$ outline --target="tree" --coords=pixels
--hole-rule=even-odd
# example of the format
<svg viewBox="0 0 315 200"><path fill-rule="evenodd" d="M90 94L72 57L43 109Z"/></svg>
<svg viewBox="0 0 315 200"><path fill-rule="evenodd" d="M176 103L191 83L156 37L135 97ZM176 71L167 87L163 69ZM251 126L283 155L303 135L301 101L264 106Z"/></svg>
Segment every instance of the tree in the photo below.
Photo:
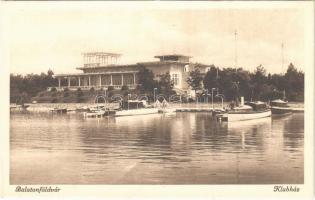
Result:
<svg viewBox="0 0 315 200"><path fill-rule="evenodd" d="M263 87L266 87L267 82L266 71L262 65L258 65L260 66L257 66L255 71L253 75L252 76L253 94L252 98L255 100L259 100L261 96Z"/></svg>
<svg viewBox="0 0 315 200"><path fill-rule="evenodd" d="M195 91L195 93L202 88L202 84L203 78L202 74L201 74L199 69L196 69L194 70L189 73L189 77L187 78L187 82L190 87Z"/></svg>
<svg viewBox="0 0 315 200"><path fill-rule="evenodd" d="M219 84L218 80L219 76L218 77L219 73L219 69L217 68L213 65L212 66L211 64L210 69L206 74L203 80L204 88L209 89L207 90L211 90L213 88L218 88Z"/></svg>
<svg viewBox="0 0 315 200"><path fill-rule="evenodd" d="M28 98L25 98L29 101L32 97L36 96L39 92L46 91L47 87L51 87L57 85L57 80L53 77L53 73L54 74L52 70L48 70L47 74L45 73L41 73L40 75L36 74L28 74L24 76L17 74L18 75L11 74L10 77L10 102L15 103L21 96L23 92Z"/></svg>
<svg viewBox="0 0 315 200"><path fill-rule="evenodd" d="M138 81L140 85L140 90L143 92L152 92L156 85L156 81L154 79L154 75L152 71L148 69L143 66L141 66L137 75L138 77Z"/></svg>
<svg viewBox="0 0 315 200"><path fill-rule="evenodd" d="M285 86L285 90L288 98L294 100L304 100L304 73L302 72L298 72L297 68L291 63L290 63L286 72L284 76L286 82Z"/></svg>
<svg viewBox="0 0 315 200"><path fill-rule="evenodd" d="M237 81L233 81L235 82L232 82L232 87L231 85L232 91L233 100L237 101L236 102L237 107L239 104L239 99L240 95L239 84L241 84Z"/></svg>
<svg viewBox="0 0 315 200"><path fill-rule="evenodd" d="M171 95L175 93L173 90L174 84L169 73L165 73L167 74L158 75L159 79L159 81L157 83L157 87L161 93L167 95L167 96Z"/></svg>

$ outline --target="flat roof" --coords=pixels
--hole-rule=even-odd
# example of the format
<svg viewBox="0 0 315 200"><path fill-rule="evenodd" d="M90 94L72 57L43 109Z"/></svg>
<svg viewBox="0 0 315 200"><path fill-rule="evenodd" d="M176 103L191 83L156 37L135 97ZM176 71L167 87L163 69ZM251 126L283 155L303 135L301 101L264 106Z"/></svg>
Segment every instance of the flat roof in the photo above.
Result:
<svg viewBox="0 0 315 200"><path fill-rule="evenodd" d="M92 69L103 68L118 67L134 67L138 65L136 64L122 64L118 65L114 64L111 64L107 65L98 66L86 67L77 67L76 69L82 70L87 69Z"/></svg>
<svg viewBox="0 0 315 200"><path fill-rule="evenodd" d="M114 71L110 72L106 72L90 73L77 73L61 74L55 74L54 77L59 77L74 76L81 76L96 75L103 75L118 74L127 74L136 73L139 71Z"/></svg>
<svg viewBox="0 0 315 200"><path fill-rule="evenodd" d="M84 52L86 53L82 53L82 55L87 56L113 56L117 57L123 55L121 54L116 53L104 52Z"/></svg>
<svg viewBox="0 0 315 200"><path fill-rule="evenodd" d="M162 55L154 56L154 58L158 58L173 57L180 57L189 58L193 58L190 56L179 54L169 54L167 55Z"/></svg>
<svg viewBox="0 0 315 200"><path fill-rule="evenodd" d="M149 62L151 61L145 62L140 62L136 64L139 64L142 65L140 64L153 65L153 64L156 65L171 64L169 63L174 64L189 64L190 62L172 61L170 60L166 60L162 61L153 61Z"/></svg>

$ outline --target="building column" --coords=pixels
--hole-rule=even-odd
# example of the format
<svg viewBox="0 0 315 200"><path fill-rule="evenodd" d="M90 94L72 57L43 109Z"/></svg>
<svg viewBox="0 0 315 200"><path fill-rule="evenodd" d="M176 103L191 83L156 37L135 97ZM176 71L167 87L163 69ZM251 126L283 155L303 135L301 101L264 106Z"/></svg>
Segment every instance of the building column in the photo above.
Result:
<svg viewBox="0 0 315 200"><path fill-rule="evenodd" d="M61 81L59 76L58 78L58 86L60 89L61 85Z"/></svg>
<svg viewBox="0 0 315 200"><path fill-rule="evenodd" d="M110 76L110 85L113 85L112 74Z"/></svg>
<svg viewBox="0 0 315 200"><path fill-rule="evenodd" d="M91 78L92 77L88 76L88 85L90 88L91 84Z"/></svg>
<svg viewBox="0 0 315 200"><path fill-rule="evenodd" d="M135 86L136 82L135 73L133 73L133 83Z"/></svg>
<svg viewBox="0 0 315 200"><path fill-rule="evenodd" d="M80 88L81 84L81 79L79 75L78 80L78 85Z"/></svg>
<svg viewBox="0 0 315 200"><path fill-rule="evenodd" d="M100 87L102 84L101 83L102 77L103 76L99 75L99 83Z"/></svg>
<svg viewBox="0 0 315 200"><path fill-rule="evenodd" d="M68 87L70 87L71 86L70 81L71 83L70 77L68 77Z"/></svg>
<svg viewBox="0 0 315 200"><path fill-rule="evenodd" d="M123 87L124 83L123 78L123 74L121 74L121 84Z"/></svg>

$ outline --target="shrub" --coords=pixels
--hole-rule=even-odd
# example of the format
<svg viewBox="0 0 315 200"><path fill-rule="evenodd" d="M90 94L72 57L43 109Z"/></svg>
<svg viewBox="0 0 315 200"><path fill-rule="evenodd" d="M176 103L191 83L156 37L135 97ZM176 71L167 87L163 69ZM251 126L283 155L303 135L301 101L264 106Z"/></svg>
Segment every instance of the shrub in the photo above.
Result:
<svg viewBox="0 0 315 200"><path fill-rule="evenodd" d="M51 88L50 92L51 91L52 92L56 92L57 90L55 87Z"/></svg>
<svg viewBox="0 0 315 200"><path fill-rule="evenodd" d="M94 92L95 90L94 86L93 88L92 86L90 89L90 92Z"/></svg>
<svg viewBox="0 0 315 200"><path fill-rule="evenodd" d="M109 91L107 94L108 97L112 97L114 95L113 91Z"/></svg>
<svg viewBox="0 0 315 200"><path fill-rule="evenodd" d="M113 91L114 89L114 87L112 86L108 86L108 91Z"/></svg>
<svg viewBox="0 0 315 200"><path fill-rule="evenodd" d="M123 94L124 97L128 96L129 92L128 91L124 91Z"/></svg>
<svg viewBox="0 0 315 200"><path fill-rule="evenodd" d="M68 97L69 96L69 92L67 91L65 92L64 93L64 97Z"/></svg>
<svg viewBox="0 0 315 200"><path fill-rule="evenodd" d="M79 97L83 96L83 93L80 87L79 89L78 87L77 92L77 97Z"/></svg>
<svg viewBox="0 0 315 200"><path fill-rule="evenodd" d="M77 99L77 103L81 103L84 102L84 98L82 97L78 97Z"/></svg>
<svg viewBox="0 0 315 200"><path fill-rule="evenodd" d="M128 86L124 85L123 85L121 89L123 91L129 90Z"/></svg>
<svg viewBox="0 0 315 200"><path fill-rule="evenodd" d="M57 98L53 98L55 99L52 99L51 103L57 103Z"/></svg>

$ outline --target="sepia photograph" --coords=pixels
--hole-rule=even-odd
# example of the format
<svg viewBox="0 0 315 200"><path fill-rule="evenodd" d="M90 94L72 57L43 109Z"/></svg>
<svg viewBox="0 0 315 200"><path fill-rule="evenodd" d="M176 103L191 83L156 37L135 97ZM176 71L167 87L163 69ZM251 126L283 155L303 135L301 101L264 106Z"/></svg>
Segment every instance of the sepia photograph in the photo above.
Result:
<svg viewBox="0 0 315 200"><path fill-rule="evenodd" d="M104 2L85 4L74 4L9 4L6 13L6 32L9 39L8 59L9 67L9 175L9 184L16 187L15 192L33 190L28 185L225 185L270 185L270 192L298 192L305 182L308 173L305 169L306 107L305 101L311 94L306 94L306 74L310 67L307 61L309 53L306 49L307 21L304 4L296 6L273 4L269 6L211 6L213 2L196 3L188 2L140 3Z"/></svg>

